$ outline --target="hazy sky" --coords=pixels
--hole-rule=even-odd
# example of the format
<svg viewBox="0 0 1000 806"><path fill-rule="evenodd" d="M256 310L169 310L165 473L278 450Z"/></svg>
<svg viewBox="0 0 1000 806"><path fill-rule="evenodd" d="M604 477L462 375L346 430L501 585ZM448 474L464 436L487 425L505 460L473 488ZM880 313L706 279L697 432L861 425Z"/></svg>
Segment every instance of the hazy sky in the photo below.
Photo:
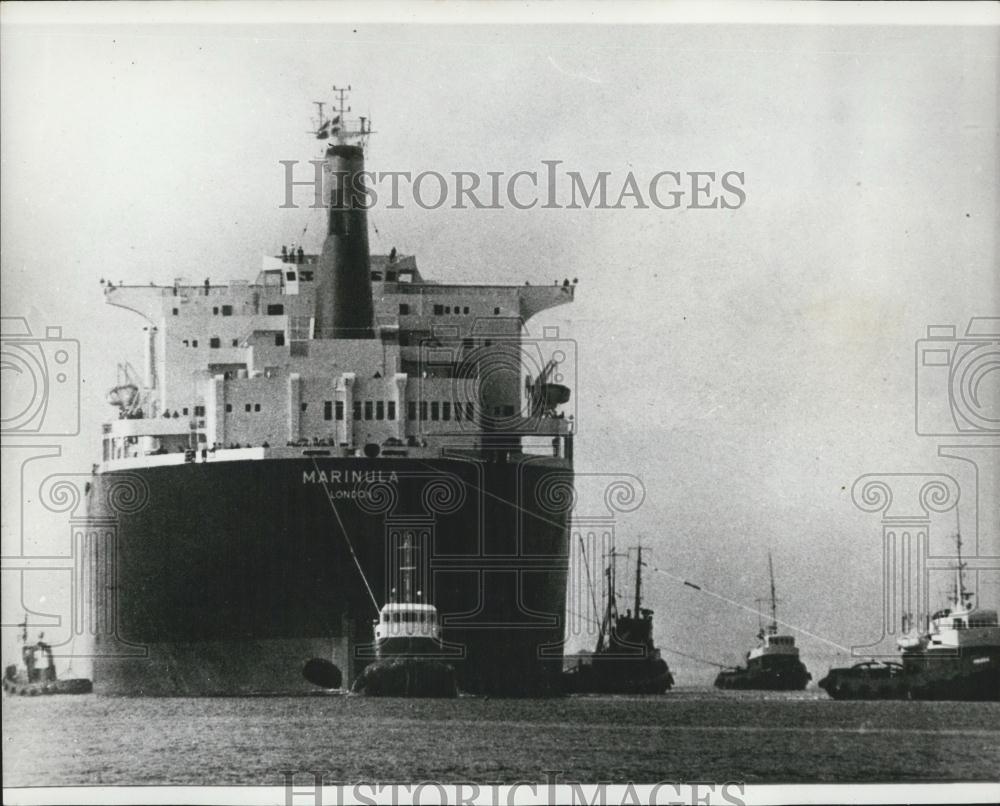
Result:
<svg viewBox="0 0 1000 806"><path fill-rule="evenodd" d="M331 84L352 84L354 108L374 121L368 168L415 172L542 170L543 159L589 176L609 170L613 188L632 170L642 181L661 171L743 171L747 202L738 210L469 210L373 210L372 250L415 253L424 275L446 282L546 283L578 276L577 302L537 318L577 343L578 473L631 473L643 479L646 502L618 523L620 546L642 542L653 550L653 563L746 605L766 591L766 551L774 553L784 620L841 645L865 643L880 632L880 519L851 505L851 484L866 472L945 472L960 479L965 507L976 484L967 467L937 456L938 441L914 434L914 343L931 323L965 326L970 316L1000 315L998 272L997 30L988 28L729 26L562 27L222 26L6 29L2 41L2 315L27 317L36 331L55 323L82 343L82 431L45 470L85 471L98 456L100 423L112 410L102 401L120 359L141 366L140 319L103 303L98 278L136 283L255 277L262 255L298 238L318 248L322 221L310 210L283 210L282 159L315 159L317 144L307 134L313 99L329 99ZM646 590L660 645L733 663L753 644L756 616L651 573ZM800 644L816 680L832 660L829 647L800 634ZM690 682L713 671L667 655ZM982 598L1000 605L996 574L979 579ZM600 514L598 497L583 495L581 514ZM982 388L987 397L1000 397L995 371ZM5 481L5 522L17 503ZM981 536L1000 555L1000 533ZM934 534L953 528L950 515Z"/></svg>

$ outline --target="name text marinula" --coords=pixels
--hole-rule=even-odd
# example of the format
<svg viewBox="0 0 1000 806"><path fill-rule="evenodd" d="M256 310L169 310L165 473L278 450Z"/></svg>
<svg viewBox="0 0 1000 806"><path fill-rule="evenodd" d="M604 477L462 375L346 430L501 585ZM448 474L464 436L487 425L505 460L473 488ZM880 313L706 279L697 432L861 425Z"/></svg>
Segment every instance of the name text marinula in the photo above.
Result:
<svg viewBox="0 0 1000 806"><path fill-rule="evenodd" d="M318 484L373 483L380 482L394 484L398 483L398 476L396 472L387 472L372 470L333 470L329 471L321 470L303 470L302 475L302 484Z"/></svg>

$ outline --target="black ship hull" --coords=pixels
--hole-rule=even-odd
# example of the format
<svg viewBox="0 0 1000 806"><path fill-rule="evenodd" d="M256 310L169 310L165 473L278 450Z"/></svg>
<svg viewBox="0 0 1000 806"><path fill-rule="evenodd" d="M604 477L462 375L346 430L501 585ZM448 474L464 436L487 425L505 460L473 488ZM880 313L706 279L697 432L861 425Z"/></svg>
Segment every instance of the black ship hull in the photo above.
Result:
<svg viewBox="0 0 1000 806"><path fill-rule="evenodd" d="M384 649L380 648L377 659L367 666L351 687L352 693L375 697L458 697L458 689L454 666L441 658L443 654L441 645L434 642L415 642L398 655L384 654Z"/></svg>
<svg viewBox="0 0 1000 806"><path fill-rule="evenodd" d="M848 668L833 668L819 684L833 699L901 699L951 701L1000 701L1000 647L982 647L955 652L946 650L904 653L901 664L882 664L879 668L867 663Z"/></svg>
<svg viewBox="0 0 1000 806"><path fill-rule="evenodd" d="M664 694L674 685L674 680L666 662L658 658L648 658L640 659L594 655L591 662L579 664L565 673L563 679L565 691L569 693L630 694Z"/></svg>
<svg viewBox="0 0 1000 806"><path fill-rule="evenodd" d="M107 472L94 476L88 501L92 541L88 549L89 575L98 623L94 645L94 683L97 693L124 695L310 694L316 688L302 677L303 664L311 658L324 658L341 668L348 686L374 658L372 619L378 614L374 601L387 601L386 580L392 578L391 549L407 532L426 553L428 569L420 587L440 612L444 644L458 648L458 658L450 659L462 691L503 695L540 695L559 692L568 555L568 511L543 500L546 484L573 480L567 461L530 457L521 462L481 462L455 458L427 460L318 457L187 464ZM372 588L370 595L352 557L345 533Z"/></svg>
<svg viewBox="0 0 1000 806"><path fill-rule="evenodd" d="M452 698L458 695L455 670L449 663L425 657L389 657L379 659L367 666L351 688L353 693L379 697L435 698Z"/></svg>
<svg viewBox="0 0 1000 806"><path fill-rule="evenodd" d="M923 652L905 652L902 657L906 695L910 699L933 700L1000 701L1000 646L963 647L960 651L944 649L934 649Z"/></svg>
<svg viewBox="0 0 1000 806"><path fill-rule="evenodd" d="M456 646L446 648L441 642L428 637L404 637L396 636L376 643L375 650L376 658L382 660L402 657L447 659L449 654L456 655L460 653L460 647Z"/></svg>
<svg viewBox="0 0 1000 806"><path fill-rule="evenodd" d="M92 681L84 678L72 678L44 681L35 681L29 682L22 678L4 677L2 685L3 691L12 696L67 695L92 693L93 689Z"/></svg>
<svg viewBox="0 0 1000 806"><path fill-rule="evenodd" d="M454 666L446 662L449 651L454 654L458 646L447 648L440 641L429 637L395 636L375 642L376 660L367 666L353 684L352 693L381 697L436 698L450 698L458 695Z"/></svg>
<svg viewBox="0 0 1000 806"><path fill-rule="evenodd" d="M834 700L866 700L907 699L907 692L902 665L894 663L876 663L866 662L847 668L832 668L825 677L818 682L818 686L827 692Z"/></svg>
<svg viewBox="0 0 1000 806"><path fill-rule="evenodd" d="M766 655L751 660L746 668L728 669L719 672L714 683L715 687L723 689L750 690L802 691L812 677L798 658L793 656Z"/></svg>
<svg viewBox="0 0 1000 806"><path fill-rule="evenodd" d="M907 679L910 699L932 700L1000 701L1000 646L985 650L964 652L960 655L947 657L938 653L928 653L912 658L904 658L905 679Z"/></svg>

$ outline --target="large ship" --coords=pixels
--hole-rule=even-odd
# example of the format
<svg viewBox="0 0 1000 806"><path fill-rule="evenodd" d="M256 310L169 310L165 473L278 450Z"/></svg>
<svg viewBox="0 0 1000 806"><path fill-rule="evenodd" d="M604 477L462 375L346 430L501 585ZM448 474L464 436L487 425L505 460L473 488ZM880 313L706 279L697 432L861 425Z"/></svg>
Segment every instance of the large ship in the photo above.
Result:
<svg viewBox="0 0 1000 806"><path fill-rule="evenodd" d="M1000 701L1000 626L997 610L975 608L972 593L965 587L960 533L956 536L957 556L954 585L948 606L931 614L922 630L916 629L910 618L904 619L904 634L897 640L900 662L865 661L848 668L833 668L818 684L835 699L902 699Z"/></svg>
<svg viewBox="0 0 1000 806"><path fill-rule="evenodd" d="M630 608L623 614L618 610L616 586L616 568L619 555L612 548L605 574L607 582L604 612L594 652L581 652L569 658L564 678L565 691L573 693L634 694L662 694L674 686L674 677L653 640L653 610L642 607L642 546L637 548L636 571L634 586L634 611Z"/></svg>
<svg viewBox="0 0 1000 806"><path fill-rule="evenodd" d="M526 323L540 311L573 301L574 285L462 285L425 280L411 255L370 255L363 162L372 123L354 119L339 89L339 104L319 107L312 135L320 141L326 235L318 255L296 246L266 257L255 280L104 286L105 302L136 313L143 323L144 368L141 374L125 364L109 397L118 414L103 426L103 455L88 486L88 517L114 539L88 543L89 573L102 623L95 641L93 678L97 693L148 695L294 694L315 690L301 673L306 661L336 665L347 688L371 658L372 622L387 594L403 540L429 559L419 588L440 615L443 639L461 650L454 665L462 691L505 695L538 695L560 689L570 513L551 504L551 491L572 484L573 420L562 408L570 397L559 370L567 346L547 328L545 338L527 339Z"/></svg>
<svg viewBox="0 0 1000 806"><path fill-rule="evenodd" d="M793 636L781 634L778 628L777 611L777 602L772 559L769 553L768 562L770 581L770 605L771 617L769 623L758 632L759 644L747 653L745 666L721 670L716 677L715 686L724 689L765 690L788 690L797 691L805 688L811 677L802 662Z"/></svg>

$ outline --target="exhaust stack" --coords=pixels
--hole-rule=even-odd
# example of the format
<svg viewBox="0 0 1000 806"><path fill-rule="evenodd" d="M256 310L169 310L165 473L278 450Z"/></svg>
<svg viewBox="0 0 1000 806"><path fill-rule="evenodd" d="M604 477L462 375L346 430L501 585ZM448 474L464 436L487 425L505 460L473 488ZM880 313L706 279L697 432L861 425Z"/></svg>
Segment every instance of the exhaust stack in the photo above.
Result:
<svg viewBox="0 0 1000 806"><path fill-rule="evenodd" d="M327 233L317 265L315 307L315 338L330 339L374 339L374 319L364 185L364 153L362 144L370 131L364 118L356 126L349 126L345 119L344 94L341 90L340 110L331 117L324 119L320 103L320 120L315 133L318 139L330 139L325 155L324 178L328 217Z"/></svg>

